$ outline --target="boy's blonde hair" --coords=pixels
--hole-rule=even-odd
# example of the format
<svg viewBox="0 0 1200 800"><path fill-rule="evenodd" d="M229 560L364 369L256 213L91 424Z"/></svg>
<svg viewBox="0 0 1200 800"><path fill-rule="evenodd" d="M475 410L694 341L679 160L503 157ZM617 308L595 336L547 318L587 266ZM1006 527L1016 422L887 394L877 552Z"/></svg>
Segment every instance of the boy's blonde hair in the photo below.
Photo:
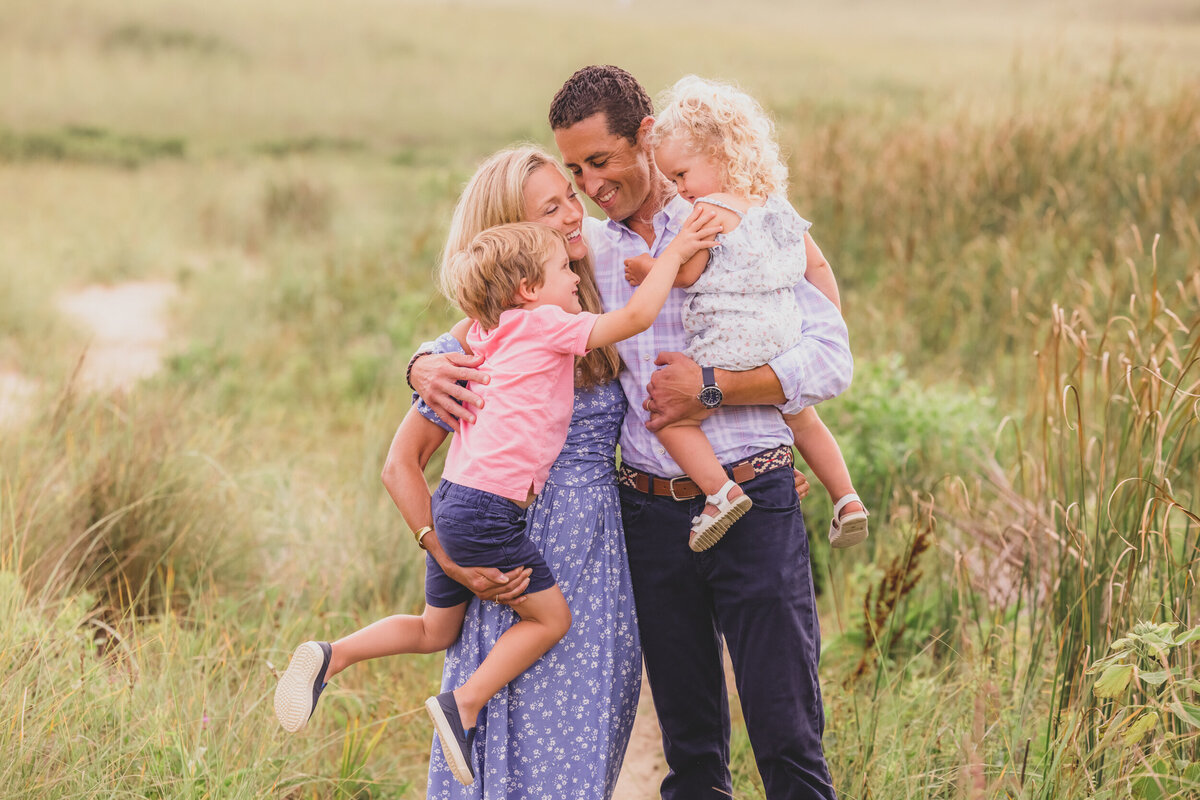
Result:
<svg viewBox="0 0 1200 800"><path fill-rule="evenodd" d="M463 251L452 257L451 268L457 282L454 299L465 314L476 320L487 330L495 328L502 312L519 306L516 295L523 280L530 289L540 287L545 279L545 264L556 252L556 243L564 254L567 246L565 236L549 226L534 223L520 222L496 226L483 231L474 237Z"/></svg>
<svg viewBox="0 0 1200 800"><path fill-rule="evenodd" d="M534 145L522 145L497 152L482 163L464 189L454 211L437 278L439 288L447 298L456 303L457 279L451 266L454 256L463 251L474 237L483 230L502 224L520 222L528 218L524 200L524 185L532 174L543 167L552 167L570 183L571 179L554 158L544 150ZM577 385L587 388L606 383L616 378L621 365L614 346L593 349L577 361ZM581 277L578 292L582 310L594 313L602 312L602 304L590 258L586 257L571 262L571 269Z"/></svg>
<svg viewBox="0 0 1200 800"><path fill-rule="evenodd" d="M650 137L651 146L655 146L674 136L682 135L693 149L715 159L724 170L726 192L764 197L787 189L788 170L781 157L773 122L758 102L732 85L688 75L681 79L659 99L662 109L657 115Z"/></svg>

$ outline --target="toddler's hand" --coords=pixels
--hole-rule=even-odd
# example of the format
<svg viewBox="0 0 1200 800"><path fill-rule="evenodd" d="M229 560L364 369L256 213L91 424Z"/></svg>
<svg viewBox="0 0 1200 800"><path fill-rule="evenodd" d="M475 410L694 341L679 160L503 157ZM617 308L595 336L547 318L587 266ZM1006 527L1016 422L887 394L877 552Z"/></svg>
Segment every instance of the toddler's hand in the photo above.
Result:
<svg viewBox="0 0 1200 800"><path fill-rule="evenodd" d="M655 261L648 253L645 253L625 260L625 279L633 286L638 286L643 281L654 265Z"/></svg>
<svg viewBox="0 0 1200 800"><path fill-rule="evenodd" d="M667 248L667 250L677 252L682 263L686 262L701 250L710 249L719 245L716 236L723 231L722 224L718 222L716 212L709 206L702 204L697 205Z"/></svg>

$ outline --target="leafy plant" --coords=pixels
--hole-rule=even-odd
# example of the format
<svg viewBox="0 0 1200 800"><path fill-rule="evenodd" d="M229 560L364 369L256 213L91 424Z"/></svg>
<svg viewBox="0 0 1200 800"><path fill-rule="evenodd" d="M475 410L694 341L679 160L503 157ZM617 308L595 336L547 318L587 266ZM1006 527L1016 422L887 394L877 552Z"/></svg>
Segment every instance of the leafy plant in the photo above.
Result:
<svg viewBox="0 0 1200 800"><path fill-rule="evenodd" d="M1108 654L1092 663L1086 674L1099 676L1091 688L1095 698L1102 699L1099 746L1090 756L1103 765L1112 753L1117 763L1110 770L1116 774L1105 783L1121 782L1130 786L1134 798L1162 798L1190 795L1200 788L1200 762L1197 758L1197 744L1200 740L1200 705L1193 701L1200 688L1200 680L1193 678L1194 656L1189 645L1200 641L1200 625L1176 635L1179 624L1140 622L1133 630L1110 645Z"/></svg>

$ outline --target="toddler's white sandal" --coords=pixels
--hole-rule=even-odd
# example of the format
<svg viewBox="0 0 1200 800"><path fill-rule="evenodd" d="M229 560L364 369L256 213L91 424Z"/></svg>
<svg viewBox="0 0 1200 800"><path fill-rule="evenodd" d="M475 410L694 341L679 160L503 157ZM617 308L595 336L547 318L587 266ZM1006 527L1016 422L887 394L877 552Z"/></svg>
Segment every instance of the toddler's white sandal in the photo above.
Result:
<svg viewBox="0 0 1200 800"><path fill-rule="evenodd" d="M835 505L828 535L831 547L840 549L849 547L859 544L867 538L869 534L867 520L869 514L865 509L865 505L856 493L850 493L839 499ZM844 517L840 513L851 502L858 502L864 506L864 510L848 512Z"/></svg>
<svg viewBox="0 0 1200 800"><path fill-rule="evenodd" d="M700 515L692 519L693 526L689 540L689 548L695 552L701 552L710 548L720 540L734 523L744 515L753 505L749 496L744 494L732 500L728 497L729 492L739 485L730 479L714 495L706 496L706 502L717 508L717 514L713 516Z"/></svg>

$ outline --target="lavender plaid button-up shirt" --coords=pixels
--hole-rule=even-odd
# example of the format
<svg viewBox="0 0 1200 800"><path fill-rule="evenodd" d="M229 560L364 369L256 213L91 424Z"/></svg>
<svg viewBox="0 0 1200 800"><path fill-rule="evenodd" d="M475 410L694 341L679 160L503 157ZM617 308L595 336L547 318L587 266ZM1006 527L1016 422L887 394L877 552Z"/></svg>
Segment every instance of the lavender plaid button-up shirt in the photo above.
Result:
<svg viewBox="0 0 1200 800"><path fill-rule="evenodd" d="M768 362L778 377L788 402L780 406L723 406L701 423L721 463L731 463L763 450L794 441L779 412L793 413L841 393L849 384L853 370L846 325L836 307L806 280L795 286L801 314L802 339L799 344ZM626 367L619 376L629 403L620 438L622 460L631 467L663 477L676 477L683 473L656 438L645 426L650 414L642 408L658 352L684 350L687 338L682 325L682 306L687 292L674 288L652 328L616 345ZM658 256L678 231L691 212L693 206L676 196L654 218L655 242L649 249L643 239L623 224L587 217L583 224L605 310L625 306L634 291L624 277L624 259L645 253Z"/></svg>

